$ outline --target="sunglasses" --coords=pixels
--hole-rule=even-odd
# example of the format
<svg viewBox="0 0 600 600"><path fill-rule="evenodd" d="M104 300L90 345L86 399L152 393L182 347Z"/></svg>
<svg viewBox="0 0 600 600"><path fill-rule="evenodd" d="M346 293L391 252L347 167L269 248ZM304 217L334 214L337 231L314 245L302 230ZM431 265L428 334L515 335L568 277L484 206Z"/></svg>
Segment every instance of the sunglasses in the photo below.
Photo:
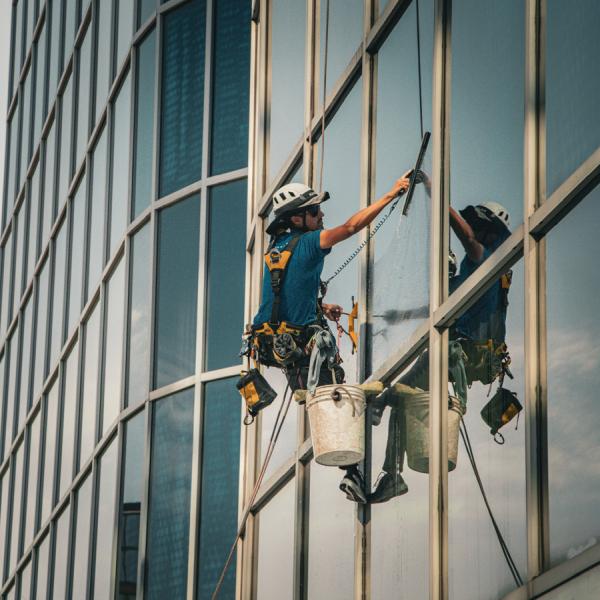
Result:
<svg viewBox="0 0 600 600"><path fill-rule="evenodd" d="M308 214L313 217L317 217L319 215L320 209L320 205L313 205L311 206L310 206L305 209Z"/></svg>

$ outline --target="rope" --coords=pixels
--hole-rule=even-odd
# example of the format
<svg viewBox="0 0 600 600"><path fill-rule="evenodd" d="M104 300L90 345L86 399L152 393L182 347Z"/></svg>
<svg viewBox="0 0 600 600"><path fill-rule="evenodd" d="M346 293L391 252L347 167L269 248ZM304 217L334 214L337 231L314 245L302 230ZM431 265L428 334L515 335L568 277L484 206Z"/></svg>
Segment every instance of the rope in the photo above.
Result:
<svg viewBox="0 0 600 600"><path fill-rule="evenodd" d="M224 581L226 573L233 559L237 546L238 541L244 533L246 523L259 490L265 475L267 467L272 456L273 452L284 422L287 415L293 394L288 394L290 387L288 383L272 430L264 460L260 471L246 508L241 520L236 536L230 550L214 591L210 600L216 600Z"/></svg>
<svg viewBox="0 0 600 600"><path fill-rule="evenodd" d="M505 541L495 518L490 505L477 467L473 450L467 430L466 425L461 414L460 425L460 434L462 439L470 462L477 482L496 534L503 554L515 583L519 587L523 586L523 581L520 575L517 567Z"/></svg>
<svg viewBox="0 0 600 600"><path fill-rule="evenodd" d="M325 144L325 133L326 129L325 124L325 111L326 97L327 81L328 59L329 24L330 16L330 0L326 0L325 36L324 59L323 82L322 107L321 132L321 147L319 179L318 191L322 191L323 171L324 166Z"/></svg>

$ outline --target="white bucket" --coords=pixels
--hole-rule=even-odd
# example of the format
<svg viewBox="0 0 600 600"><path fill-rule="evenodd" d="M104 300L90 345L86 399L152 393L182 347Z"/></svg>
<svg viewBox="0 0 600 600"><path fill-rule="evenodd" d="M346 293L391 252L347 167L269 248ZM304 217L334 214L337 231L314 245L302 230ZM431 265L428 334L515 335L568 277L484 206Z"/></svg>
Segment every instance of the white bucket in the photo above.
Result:
<svg viewBox="0 0 600 600"><path fill-rule="evenodd" d="M327 466L345 466L355 464L364 459L365 449L365 416L366 400L364 392L357 386L352 385L338 384L317 387L314 396L308 398L306 404L310 424L314 455L317 463Z"/></svg>

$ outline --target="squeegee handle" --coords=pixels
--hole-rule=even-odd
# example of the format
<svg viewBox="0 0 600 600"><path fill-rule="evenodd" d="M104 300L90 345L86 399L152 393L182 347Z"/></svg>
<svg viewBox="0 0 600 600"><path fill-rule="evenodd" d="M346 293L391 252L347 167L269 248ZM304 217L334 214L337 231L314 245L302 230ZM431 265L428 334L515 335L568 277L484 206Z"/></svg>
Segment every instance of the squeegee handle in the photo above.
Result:
<svg viewBox="0 0 600 600"><path fill-rule="evenodd" d="M423 136L421 145L416 162L411 174L409 186L407 191L402 214L406 216L413 196L418 175L422 165L431 135L429 131L426 131Z"/></svg>

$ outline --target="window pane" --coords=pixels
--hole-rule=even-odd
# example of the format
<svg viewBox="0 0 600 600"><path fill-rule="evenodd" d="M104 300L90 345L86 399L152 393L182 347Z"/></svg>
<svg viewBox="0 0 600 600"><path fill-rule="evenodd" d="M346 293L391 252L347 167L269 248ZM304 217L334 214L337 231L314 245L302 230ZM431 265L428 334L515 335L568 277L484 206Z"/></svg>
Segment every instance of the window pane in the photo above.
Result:
<svg viewBox="0 0 600 600"><path fill-rule="evenodd" d="M56 599L65 598L67 580L67 556L69 541L70 506L67 506L55 522L54 564L53 571L53 588L51 597Z"/></svg>
<svg viewBox="0 0 600 600"><path fill-rule="evenodd" d="M117 475L117 451L118 445L115 438L103 455L99 462L98 501L95 529L96 536L95 543L95 563L94 598L112 598L110 587L114 522L116 505Z"/></svg>
<svg viewBox="0 0 600 600"><path fill-rule="evenodd" d="M30 598L31 588L32 565L33 561L29 560L24 568L22 569L19 577L20 581L20 596L21 600L25 600Z"/></svg>
<svg viewBox="0 0 600 600"><path fill-rule="evenodd" d="M430 201L424 185L417 185L407 216L402 216L404 201L400 200L395 210L370 243L374 259L369 279L370 367L371 372L379 368L387 358L404 343L429 314L430 214ZM419 55L417 51L417 24L416 3L411 3L378 54L378 68L376 153L377 163L374 201L390 190L397 178L414 166L421 143L419 88ZM419 1L419 15L421 55L421 78L423 89L423 126L425 131L431 130L431 98L433 31L433 0ZM431 174L432 144L430 140L422 169ZM390 209L386 208L374 222L388 214Z"/></svg>
<svg viewBox="0 0 600 600"><path fill-rule="evenodd" d="M14 44L15 44L13 60L13 70L12 83L13 91L17 91L19 76L23 62L23 11L26 0L22 0L19 5L15 5L13 11L14 15L15 31Z"/></svg>
<svg viewBox="0 0 600 600"><path fill-rule="evenodd" d="M5 423L4 417L5 395L5 390L4 385L6 380L5 377L5 371L7 363L7 350L2 354L0 354L0 460L2 460L4 456L3 451L3 441L4 429L3 427ZM0 565L4 564L0 559ZM0 579L2 574L0 568ZM2 509L0 506L0 512Z"/></svg>
<svg viewBox="0 0 600 600"><path fill-rule="evenodd" d="M48 4L46 14L49 15L49 21L51 29L50 42L49 79L49 91L48 95L51 102L55 95L60 74L62 71L62 64L59 64L59 56L61 44L60 38L62 29L61 26L61 0L48 0Z"/></svg>
<svg viewBox="0 0 600 600"><path fill-rule="evenodd" d="M125 231L127 225L129 198L130 134L131 92L131 78L127 76L118 94L113 110L112 153L112 173L111 206L110 218L111 222L110 237L110 250L109 255L113 254Z"/></svg>
<svg viewBox="0 0 600 600"><path fill-rule="evenodd" d="M46 407L45 414L46 422L44 430L45 434L44 443L43 489L41 515L40 523L44 524L50 514L55 502L54 486L55 464L55 460L57 436L58 404L58 394L59 392L58 379L56 379L46 397Z"/></svg>
<svg viewBox="0 0 600 600"><path fill-rule="evenodd" d="M38 482L39 470L40 448L40 434L41 410L37 414L29 427L28 446L28 476L27 491L24 521L24 539L23 546L26 550L33 540L34 535L37 529L36 524L36 504L38 496Z"/></svg>
<svg viewBox="0 0 600 600"><path fill-rule="evenodd" d="M83 465L88 459L95 445L96 437L96 423L98 388L100 333L100 307L99 302L94 308L88 320L85 324L85 341L84 370L82 402L80 464Z"/></svg>
<svg viewBox="0 0 600 600"><path fill-rule="evenodd" d="M212 129L211 172L215 174L241 168L247 166L248 142L248 107L250 84L250 15L251 3L237 0L222 0L214 5L215 15L213 50L214 70L212 112Z"/></svg>
<svg viewBox="0 0 600 600"><path fill-rule="evenodd" d="M13 298L13 310L16 314L19 308L23 286L23 263L26 237L25 236L26 232L25 228L26 218L27 217L25 208L26 204L22 203L18 212L15 216L14 221L16 228L14 267Z"/></svg>
<svg viewBox="0 0 600 600"><path fill-rule="evenodd" d="M78 23L76 23L77 12L77 0L64 0L65 37L64 46L64 51L63 66L68 60L72 51Z"/></svg>
<svg viewBox="0 0 600 600"><path fill-rule="evenodd" d="M76 161L76 165L79 165L83 157L87 145L89 130L90 104L90 94L91 96L90 83L91 49L92 35L92 28L88 27L85 37L78 54L78 79L77 130L75 156Z"/></svg>
<svg viewBox="0 0 600 600"><path fill-rule="evenodd" d="M196 326L197 304L199 229L199 200L196 195L160 212L159 216L156 314L155 335L155 352L154 381L157 388L192 374L195 369Z"/></svg>
<svg viewBox="0 0 600 600"><path fill-rule="evenodd" d="M27 264L25 281L27 285L34 271L34 267L37 262L39 254L39 215L40 193L40 163L39 160L31 179L28 191L29 195L28 246L27 255Z"/></svg>
<svg viewBox="0 0 600 600"><path fill-rule="evenodd" d="M19 431L24 423L30 404L31 359L33 350L32 343L32 321L33 303L32 296L30 296L22 313L20 326L21 328L21 344L22 350L20 370L19 398L19 413L17 430Z"/></svg>
<svg viewBox="0 0 600 600"><path fill-rule="evenodd" d="M449 364L453 365L457 349L461 349L468 356L464 364L468 389L463 386L467 412L463 419L468 434L479 473L497 522L521 577L527 578L527 552L525 427L516 418L501 429L506 445L496 444L488 424L482 420L481 409L493 400L500 382L496 378L501 371L499 359L491 356L485 346L490 340L495 350L505 341L512 360L510 366L514 379L505 378L504 388L516 394L522 404L525 395L524 316L524 280L523 263L519 262L512 268L512 283L507 298L503 295L502 282L498 279L477 303L460 317L450 335ZM501 549L463 444L455 428L458 450L456 468L449 473L449 582L451 599L503 598L516 586ZM470 342L461 338L459 326L469 320L483 336ZM506 320L506 336L494 331L488 325L492 319ZM461 397L461 386L449 386L456 396ZM449 368L449 378L457 379L456 372ZM505 298L509 304L506 310ZM459 339L460 348L455 345Z"/></svg>
<svg viewBox="0 0 600 600"><path fill-rule="evenodd" d="M9 498L10 472L7 468L3 477L0 481L0 566L0 580L4 582L4 561L9 547L7 537L9 522Z"/></svg>
<svg viewBox="0 0 600 600"><path fill-rule="evenodd" d="M295 0L275 0L272 5L271 46L271 109L269 129L270 133L269 148L269 180L273 179L290 153L294 144L300 139L303 130L304 118L305 36L297 33L304 32L306 25L306 4Z"/></svg>
<svg viewBox="0 0 600 600"><path fill-rule="evenodd" d="M261 510L258 516L260 530L270 534L259 536L258 549L257 598L264 600L279 600L283 598L289 598L293 596L294 524L294 508L295 504L294 481L292 480ZM277 565L276 576L274 576L273 565Z"/></svg>
<svg viewBox="0 0 600 600"><path fill-rule="evenodd" d="M600 475L597 469L600 446L598 442L598 428L600 424L600 408L597 402L597 392L600 381L598 338L600 331L595 298L600 290L600 276L595 262L599 247L597 227L600 217L600 188L595 188L547 237L548 446L550 545L550 562L552 566L577 555L598 542L597 532L600 528L600 517L595 500L600 495Z"/></svg>
<svg viewBox="0 0 600 600"><path fill-rule="evenodd" d="M31 149L30 139L32 115L31 116L32 104L32 83L33 71L30 67L23 86L22 103L23 101L23 114L21 138L21 153L20 170L19 185L21 186L24 181L26 172L30 162L31 154L30 147Z"/></svg>
<svg viewBox="0 0 600 600"><path fill-rule="evenodd" d="M566 3L555 0L549 0L547 4L546 28L546 83L545 99L547 158L547 190L548 196L591 154L600 146L600 124L597 118L597 107L600 100L600 66L596 58L600 53L600 40L597 34L597 27L600 17L600 5L593 0L581 0L576 3Z"/></svg>
<svg viewBox="0 0 600 600"><path fill-rule="evenodd" d="M130 301L129 312L128 365L127 376L128 380L126 400L127 405L134 405L145 400L149 390L150 362L149 342L150 332L151 269L151 237L150 225L146 225L132 238L131 251Z"/></svg>
<svg viewBox="0 0 600 600"><path fill-rule="evenodd" d="M7 343L7 373L6 406L4 452L4 456L6 457L14 439L16 414L18 410L16 393L19 344L18 334L14 333Z"/></svg>
<svg viewBox="0 0 600 600"><path fill-rule="evenodd" d="M46 98L45 94L46 88L46 62L47 22L44 21L40 35L35 44L35 68L36 72L35 95L35 113L33 137L35 147L39 139L41 133L42 125L46 117Z"/></svg>
<svg viewBox="0 0 600 600"><path fill-rule="evenodd" d="M160 400L153 404L152 445L150 476L150 501L148 519L146 567L146 597L150 600L162 600L168 596L171 600L185 599L187 574L192 451L194 390L191 388Z"/></svg>
<svg viewBox="0 0 600 600"><path fill-rule="evenodd" d="M144 23L153 13L156 9L157 0L138 0L138 27Z"/></svg>
<svg viewBox="0 0 600 600"><path fill-rule="evenodd" d="M55 211L55 156L56 134L56 121L54 121L44 143L44 161L43 198L43 205L44 209L42 227L42 246L44 247L48 240L50 233L51 227L54 221Z"/></svg>
<svg viewBox="0 0 600 600"><path fill-rule="evenodd" d="M48 534L38 546L37 553L38 554L36 572L36 579L37 583L36 592L36 598L43 599L47 598L48 575L50 543L50 535Z"/></svg>
<svg viewBox="0 0 600 600"><path fill-rule="evenodd" d="M41 392L46 373L46 356L48 325L48 295L49 273L49 260L46 260L40 271L37 279L36 292L36 342L34 347L35 357L33 389L33 398L36 399Z"/></svg>
<svg viewBox="0 0 600 600"><path fill-rule="evenodd" d="M123 354L124 315L125 301L125 261L122 259L110 278L106 288L106 323L104 353L103 412L103 420L102 435L106 432L119 413L121 404L121 389Z"/></svg>
<svg viewBox="0 0 600 600"><path fill-rule="evenodd" d="M73 92L73 78L71 77L61 97L61 131L59 144L60 152L60 167L58 197L58 207L62 207L66 199L72 172L72 122L73 100L72 96Z"/></svg>
<svg viewBox="0 0 600 600"><path fill-rule="evenodd" d="M17 561L20 556L20 550L19 545L21 530L21 515L23 495L23 473L24 445L21 443L19 447L14 451L12 464L13 472L12 513L11 514L11 543L9 567L8 572L12 573L16 567Z"/></svg>
<svg viewBox="0 0 600 600"><path fill-rule="evenodd" d="M82 484L76 492L76 508L77 512L75 530L73 538L74 542L72 571L73 575L72 588L72 598L85 598L88 581L88 563L90 532L90 524L92 505L92 476L87 476Z"/></svg>
<svg viewBox="0 0 600 600"><path fill-rule="evenodd" d="M112 13L112 2L99 2L97 5L97 40L100 41L96 55L96 86L95 117L94 122L96 122L105 105L111 81L110 79L111 73L110 63L111 51L112 46L110 42L112 29L111 25Z"/></svg>
<svg viewBox="0 0 600 600"><path fill-rule="evenodd" d="M64 308L65 290L65 280L67 229L66 220L64 220L55 238L53 258L53 291L50 352L50 369L52 369L57 361L64 337L63 317L65 312Z"/></svg>
<svg viewBox="0 0 600 600"><path fill-rule="evenodd" d="M90 233L88 253L88 280L87 289L88 295L93 293L98 283L104 264L104 252L103 248L106 194L106 178L107 174L106 165L107 142L105 129L102 133L93 151L92 166L92 186L90 196L90 206L89 210L90 216Z"/></svg>
<svg viewBox="0 0 600 600"><path fill-rule="evenodd" d="M452 165L450 193L452 205L475 229L474 233L483 241L483 255L478 259L472 258L462 262L465 254L462 244L452 240L451 247L461 265L461 274L453 281L452 290L462 283L500 244L523 219L523 152L525 61L525 12L521 0L498 2L494 0L461 0L452 4L452 84L451 145ZM510 227L506 229L497 218L492 225L475 211L474 206L490 201L498 203L510 214Z"/></svg>
<svg viewBox="0 0 600 600"><path fill-rule="evenodd" d="M82 306L83 278L85 239L85 217L87 180L85 174L79 184L70 206L71 216L71 242L70 265L68 315L68 323L67 328L69 334L71 332L80 314Z"/></svg>
<svg viewBox="0 0 600 600"><path fill-rule="evenodd" d="M118 33L116 59L116 68L118 71L128 52L130 45L133 32L133 23L135 0L121 0L117 3L118 9Z"/></svg>
<svg viewBox="0 0 600 600"><path fill-rule="evenodd" d="M13 113L12 120L7 126L6 130L8 143L7 148L9 148L8 161L6 164L7 173L6 182L7 187L6 196L6 205L4 209L6 215L14 205L14 200L16 195L17 175L18 145L19 137L19 112L17 108Z"/></svg>
<svg viewBox="0 0 600 600"><path fill-rule="evenodd" d="M244 304L246 217L246 204L247 186L245 179L214 188L210 192L208 270L209 275L206 320L207 332L206 369L210 370L229 366L240 363L239 355L240 333L243 328Z"/></svg>
<svg viewBox="0 0 600 600"><path fill-rule="evenodd" d="M3 264L2 281L0 316L0 335L4 335L11 320L12 313L11 300L12 302L11 289L11 280L13 272L13 237L11 231L8 236L2 250Z"/></svg>
<svg viewBox="0 0 600 600"><path fill-rule="evenodd" d="M60 479L59 498L62 498L64 494L72 482L76 433L77 397L77 387L79 354L79 347L77 342L70 353L65 362L63 374L64 379L63 384L62 429L62 440L60 456Z"/></svg>
<svg viewBox="0 0 600 600"><path fill-rule="evenodd" d="M225 379L206 384L204 390L204 407L202 445L202 461L201 502L199 543L198 600L208 598L214 590L229 551L231 541L236 535L238 519L238 491L240 444L240 411L231 408L238 406L237 392L234 379ZM221 590L223 598L235 598L235 575L236 571L235 560L230 566Z"/></svg>
<svg viewBox="0 0 600 600"><path fill-rule="evenodd" d="M134 219L145 208L150 204L152 198L153 178L155 122L154 109L155 96L156 60L156 34L154 28L139 46L137 58L135 123L135 145L133 193L133 215Z"/></svg>
<svg viewBox="0 0 600 600"><path fill-rule="evenodd" d="M125 424L125 436L123 460L124 467L122 497L120 507L119 536L117 565L119 570L117 589L118 598L124 600L135 597L137 586L137 568L139 548L139 537L141 505L144 491L143 473L144 469L145 427L145 413L141 412Z"/></svg>
<svg viewBox="0 0 600 600"><path fill-rule="evenodd" d="M160 196L164 196L201 178L201 159L202 137L205 36L205 0L192 0L164 16L161 119Z"/></svg>

